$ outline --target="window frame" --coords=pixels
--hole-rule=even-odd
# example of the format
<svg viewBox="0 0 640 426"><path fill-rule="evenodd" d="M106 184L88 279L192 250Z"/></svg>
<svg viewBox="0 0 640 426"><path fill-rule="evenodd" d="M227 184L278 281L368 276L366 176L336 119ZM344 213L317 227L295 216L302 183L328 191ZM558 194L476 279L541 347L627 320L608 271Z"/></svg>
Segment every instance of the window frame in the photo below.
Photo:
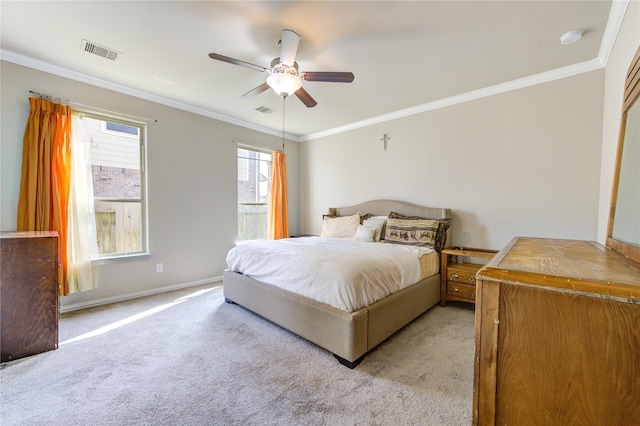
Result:
<svg viewBox="0 0 640 426"><path fill-rule="evenodd" d="M236 154L235 159L237 167L239 159L243 158L249 161L257 161L255 162L266 161L269 165L269 174L267 177L267 184L268 190L266 202L248 202L240 201L238 192L239 168L236 169L236 194L237 206L236 210L237 214L236 218L239 219L240 210L240 206L266 206L267 212L266 227L267 225L267 235L265 238L240 240L240 220L237 221L236 230L237 236L236 243L243 243L253 241L268 239L268 220L270 197L271 184L273 161L273 150L242 144L236 142ZM260 154L265 154L269 155L269 160L254 159L240 156L240 150L251 151Z"/></svg>
<svg viewBox="0 0 640 426"><path fill-rule="evenodd" d="M119 261L134 260L143 257L150 257L149 242L148 199L147 154L147 123L145 122L111 114L84 110L75 110L81 116L101 121L101 131L108 134L131 139L138 139L139 144L140 166L140 199L132 199L112 197L95 197L95 189L94 192L94 209L97 202L101 201L108 202L139 202L141 206L140 219L140 251L124 252L102 254L92 257L92 262L99 264L111 263L115 261ZM110 130L106 128L106 122L110 122L138 128L140 134L134 135L129 133Z"/></svg>

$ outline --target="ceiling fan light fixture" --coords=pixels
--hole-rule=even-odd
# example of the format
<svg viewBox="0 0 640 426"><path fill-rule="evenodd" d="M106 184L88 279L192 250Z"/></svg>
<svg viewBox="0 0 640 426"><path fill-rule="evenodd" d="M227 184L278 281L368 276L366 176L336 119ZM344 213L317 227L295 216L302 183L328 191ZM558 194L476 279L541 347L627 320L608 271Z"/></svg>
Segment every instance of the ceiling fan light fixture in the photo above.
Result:
<svg viewBox="0 0 640 426"><path fill-rule="evenodd" d="M267 83L278 95L283 96L289 96L295 93L302 85L301 79L297 76L287 73L272 73L267 79Z"/></svg>

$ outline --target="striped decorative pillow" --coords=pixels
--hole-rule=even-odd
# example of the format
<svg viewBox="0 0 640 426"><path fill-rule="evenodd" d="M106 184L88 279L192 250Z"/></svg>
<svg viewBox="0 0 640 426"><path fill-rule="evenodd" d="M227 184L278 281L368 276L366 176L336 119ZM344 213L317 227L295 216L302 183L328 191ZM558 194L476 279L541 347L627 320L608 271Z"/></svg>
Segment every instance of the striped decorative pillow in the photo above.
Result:
<svg viewBox="0 0 640 426"><path fill-rule="evenodd" d="M437 234L439 225L439 221L430 219L408 219L392 218L390 215L387 220L385 236L385 241L398 244L402 244L424 246L435 248Z"/></svg>
<svg viewBox="0 0 640 426"><path fill-rule="evenodd" d="M433 248L439 253L446 245L447 231L451 224L451 219L430 219L413 216L405 216L391 211L388 217L385 235L385 239L392 243L411 245L425 246Z"/></svg>

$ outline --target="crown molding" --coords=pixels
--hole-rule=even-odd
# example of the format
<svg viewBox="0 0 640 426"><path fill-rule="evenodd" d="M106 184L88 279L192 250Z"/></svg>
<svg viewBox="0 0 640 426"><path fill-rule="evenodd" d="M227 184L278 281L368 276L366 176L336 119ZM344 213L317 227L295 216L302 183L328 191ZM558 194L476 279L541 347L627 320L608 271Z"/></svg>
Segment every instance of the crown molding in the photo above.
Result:
<svg viewBox="0 0 640 426"><path fill-rule="evenodd" d="M306 135L300 138L301 143L324 137L405 117L470 101L532 86L604 68L599 58L588 61L546 72L480 89L408 108L330 129Z"/></svg>
<svg viewBox="0 0 640 426"><path fill-rule="evenodd" d="M604 68L607 64L625 15L630 0L613 0L609 16L597 58L588 61L531 76L507 82L428 103L386 114L334 128L310 134L300 137L301 143L324 137L412 115L482 98L560 79Z"/></svg>
<svg viewBox="0 0 640 426"><path fill-rule="evenodd" d="M129 87L64 68L52 64L10 51L4 49L0 49L0 59L9 62L44 72L117 92L189 112L260 132L280 137L282 137L282 132L237 119L205 109L197 107ZM284 134L286 138L293 141L299 142L299 137L287 134Z"/></svg>
<svg viewBox="0 0 640 426"><path fill-rule="evenodd" d="M285 134L286 139L296 142L305 142L421 113L532 86L605 68L607 64L621 26L630 0L613 0L610 12L597 58L588 61L484 88L389 113L341 126L301 136ZM20 65L128 95L211 118L231 124L268 134L281 137L281 132L201 108L186 104L77 72L6 50L0 49L0 59Z"/></svg>
<svg viewBox="0 0 640 426"><path fill-rule="evenodd" d="M603 65L603 67L606 67L622 24L630 0L613 0L610 13L601 44L598 58Z"/></svg>

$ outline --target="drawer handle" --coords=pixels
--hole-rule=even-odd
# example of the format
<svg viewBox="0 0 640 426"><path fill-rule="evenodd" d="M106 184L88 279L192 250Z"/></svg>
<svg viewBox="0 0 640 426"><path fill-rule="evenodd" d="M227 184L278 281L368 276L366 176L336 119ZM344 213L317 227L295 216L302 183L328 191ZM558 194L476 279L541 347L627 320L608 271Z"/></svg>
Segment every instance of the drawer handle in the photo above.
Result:
<svg viewBox="0 0 640 426"><path fill-rule="evenodd" d="M454 278L459 278L459 275L455 274L454 275L453 274Z"/></svg>
<svg viewBox="0 0 640 426"><path fill-rule="evenodd" d="M459 292L459 289L458 288L454 288L454 292Z"/></svg>

